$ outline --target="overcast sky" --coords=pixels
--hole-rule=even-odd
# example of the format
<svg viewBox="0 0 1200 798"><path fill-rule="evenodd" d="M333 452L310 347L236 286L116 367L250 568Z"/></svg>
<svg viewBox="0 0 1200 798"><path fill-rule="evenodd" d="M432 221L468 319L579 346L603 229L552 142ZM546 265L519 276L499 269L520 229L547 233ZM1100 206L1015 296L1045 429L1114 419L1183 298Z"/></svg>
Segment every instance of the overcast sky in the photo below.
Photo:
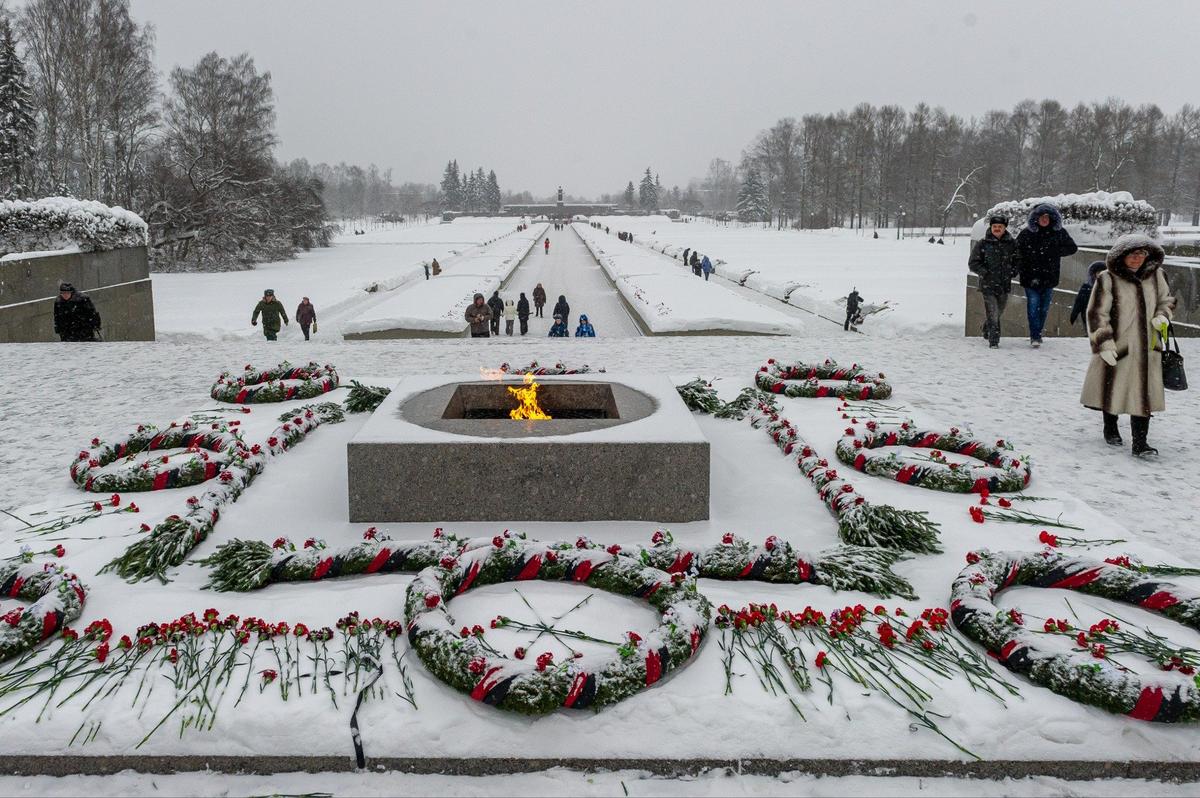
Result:
<svg viewBox="0 0 1200 798"><path fill-rule="evenodd" d="M618 191L649 164L668 187L702 175L714 155L734 160L757 132L782 117L848 109L860 101L909 107L922 100L968 116L1028 98L1053 97L1068 105L1116 95L1132 103L1156 102L1169 114L1186 102L1200 103L1200 0L1020 0L1009 2L960 0L752 2L561 0L546 2L358 0L133 0L134 15L157 28L157 60L164 77L175 64L190 65L211 49L228 56L245 50L272 76L278 113L279 158L392 166L395 181L438 182L446 160L497 170L502 188L548 194L559 184L579 196Z"/></svg>

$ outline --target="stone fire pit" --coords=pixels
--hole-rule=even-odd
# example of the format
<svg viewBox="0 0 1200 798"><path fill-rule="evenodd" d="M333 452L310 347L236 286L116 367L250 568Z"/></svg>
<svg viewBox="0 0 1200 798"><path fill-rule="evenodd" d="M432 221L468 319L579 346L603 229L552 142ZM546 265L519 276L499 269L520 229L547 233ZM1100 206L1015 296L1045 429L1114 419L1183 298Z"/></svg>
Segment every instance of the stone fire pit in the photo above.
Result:
<svg viewBox="0 0 1200 798"><path fill-rule="evenodd" d="M602 375L537 377L540 403L553 420L513 421L507 413L517 404L506 388L523 385L519 377L502 380L422 376L403 379L347 446L349 517L352 522L459 521L529 521L640 520L672 523L709 518L709 445L669 380L655 375L627 375L618 379Z"/></svg>

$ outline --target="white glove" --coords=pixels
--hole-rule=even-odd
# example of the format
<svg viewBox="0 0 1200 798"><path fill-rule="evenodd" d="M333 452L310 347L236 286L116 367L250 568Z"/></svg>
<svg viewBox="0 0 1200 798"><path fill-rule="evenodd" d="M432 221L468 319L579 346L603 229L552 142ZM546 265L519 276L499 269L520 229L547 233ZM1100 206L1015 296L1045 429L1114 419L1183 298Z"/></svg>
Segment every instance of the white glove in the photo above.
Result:
<svg viewBox="0 0 1200 798"><path fill-rule="evenodd" d="M1117 356L1115 350L1109 349L1104 349L1099 352L1099 358L1111 367L1115 367L1117 360Z"/></svg>
<svg viewBox="0 0 1200 798"><path fill-rule="evenodd" d="M1160 315L1156 315L1151 321L1152 328L1159 329L1169 324L1169 320L1164 316Z"/></svg>

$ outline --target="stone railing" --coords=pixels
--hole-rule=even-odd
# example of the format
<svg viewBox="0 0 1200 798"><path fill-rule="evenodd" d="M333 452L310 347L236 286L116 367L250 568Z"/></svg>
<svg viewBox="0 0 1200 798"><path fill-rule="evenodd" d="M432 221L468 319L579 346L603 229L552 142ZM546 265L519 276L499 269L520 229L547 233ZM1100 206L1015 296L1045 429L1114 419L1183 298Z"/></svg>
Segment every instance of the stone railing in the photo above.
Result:
<svg viewBox="0 0 1200 798"><path fill-rule="evenodd" d="M102 334L105 341L150 341L155 339L153 299L146 247L134 247L101 252L71 253L0 261L0 343L16 343L58 341L54 333L53 310L60 282L70 282L78 291L89 294L102 319Z"/></svg>
<svg viewBox="0 0 1200 798"><path fill-rule="evenodd" d="M1086 279L1088 264L1105 258L1107 249L1081 247L1077 254L1062 259L1060 283L1055 290L1044 330L1045 337L1082 337L1086 335L1085 323L1079 318L1073 326L1070 322L1070 314L1078 289ZM1181 337L1200 337L1200 260L1167 256L1163 266L1166 277L1177 302L1174 318L1175 333ZM1001 321L1002 334L1006 337L1028 336L1028 328L1024 290L1014 280L1011 294ZM976 275L968 273L966 294L965 335L981 335L985 314Z"/></svg>

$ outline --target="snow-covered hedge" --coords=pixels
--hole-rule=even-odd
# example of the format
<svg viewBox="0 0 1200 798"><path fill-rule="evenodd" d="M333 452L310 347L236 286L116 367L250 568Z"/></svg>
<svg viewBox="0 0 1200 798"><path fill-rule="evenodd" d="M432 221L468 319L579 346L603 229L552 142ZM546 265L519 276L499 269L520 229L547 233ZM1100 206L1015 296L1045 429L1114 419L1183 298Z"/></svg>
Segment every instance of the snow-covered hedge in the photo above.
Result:
<svg viewBox="0 0 1200 798"><path fill-rule="evenodd" d="M49 197L33 201L0 201L0 255L18 252L56 250L75 247L82 251L100 251L147 245L147 225L138 215L119 207L110 207L98 202L64 197Z"/></svg>
<svg viewBox="0 0 1200 798"><path fill-rule="evenodd" d="M972 238L981 238L986 231L987 217L998 214L1008 217L1011 228L1018 229L1026 224L1030 211L1039 204L1047 203L1055 205L1062 215L1064 224L1079 244L1110 244L1121 235L1135 232L1158 236L1158 215L1154 207L1124 191L1110 192L1098 191L1084 194L1062 194L1054 196L1037 197L999 203L988 210L982 219L977 222L972 231Z"/></svg>

